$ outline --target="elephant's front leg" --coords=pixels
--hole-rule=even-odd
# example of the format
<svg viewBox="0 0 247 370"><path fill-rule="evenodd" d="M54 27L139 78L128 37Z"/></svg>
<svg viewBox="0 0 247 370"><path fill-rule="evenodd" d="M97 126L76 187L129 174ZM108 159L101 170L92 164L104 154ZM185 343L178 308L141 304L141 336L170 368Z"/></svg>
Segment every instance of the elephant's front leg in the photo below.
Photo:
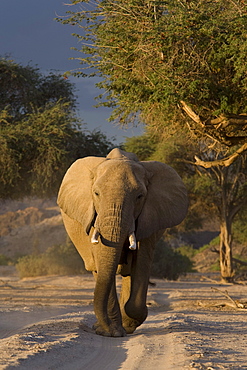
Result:
<svg viewBox="0 0 247 370"><path fill-rule="evenodd" d="M96 333L100 335L118 337L127 335L126 334L126 332L122 325L122 321L119 304L116 292L116 288L115 279L114 282L110 292L108 301L107 306L107 317L105 317L102 322L102 319L98 319L96 323L93 326L94 329ZM95 278L97 279L97 273L94 273Z"/></svg>

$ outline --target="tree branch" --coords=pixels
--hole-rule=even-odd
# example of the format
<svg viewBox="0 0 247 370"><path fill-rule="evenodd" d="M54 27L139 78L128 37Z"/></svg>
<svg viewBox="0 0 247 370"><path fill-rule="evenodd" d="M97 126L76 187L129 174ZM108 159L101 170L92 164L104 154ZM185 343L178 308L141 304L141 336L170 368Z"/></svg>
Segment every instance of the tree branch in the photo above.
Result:
<svg viewBox="0 0 247 370"><path fill-rule="evenodd" d="M206 168L210 168L214 166L222 166L227 167L231 165L237 158L240 155L247 151L247 143L246 143L243 145L231 155L225 158L219 160L211 161L204 161L200 160L196 155L195 158L196 162L193 164Z"/></svg>
<svg viewBox="0 0 247 370"><path fill-rule="evenodd" d="M219 292L222 294L232 302L234 307L237 308L241 308L243 307L239 307L238 303L230 297L226 289L225 292L224 292L217 288L213 287L210 288L213 290Z"/></svg>
<svg viewBox="0 0 247 370"><path fill-rule="evenodd" d="M222 114L218 117L212 119L210 118L203 120L200 116L196 114L188 104L183 101L180 101L181 107L184 112L198 125L198 130L201 134L209 137L216 141L229 147L236 145L243 144L247 141L247 135L245 135L245 132L247 128L247 114L238 114L240 115L232 114L226 115ZM244 135L240 137L241 130L244 134Z"/></svg>
<svg viewBox="0 0 247 370"><path fill-rule="evenodd" d="M237 114L230 114L227 116L223 114L218 117L209 121L210 124L217 127L217 129L221 128L225 128L228 126L232 125L237 126L238 129L240 125L244 127L247 126L247 115L245 114L235 115Z"/></svg>
<svg viewBox="0 0 247 370"><path fill-rule="evenodd" d="M183 101L180 101L181 106L183 111L199 126L198 131L202 134L207 136L221 144L223 144L231 147L242 143L244 144L231 155L225 158L219 160L209 161L203 161L195 155L196 162L193 164L206 168L210 168L214 166L222 166L227 167L231 165L238 157L240 155L247 151L247 136L229 136L225 129L230 126L236 128L238 132L240 129L244 131L247 126L247 115L245 114L236 115L232 114L228 116L222 115L214 119L208 119L204 123L200 116L196 114L188 104Z"/></svg>
<svg viewBox="0 0 247 370"><path fill-rule="evenodd" d="M182 106L182 108L193 121L197 123L203 128L205 127L205 126L198 115L183 101L180 101L180 102Z"/></svg>

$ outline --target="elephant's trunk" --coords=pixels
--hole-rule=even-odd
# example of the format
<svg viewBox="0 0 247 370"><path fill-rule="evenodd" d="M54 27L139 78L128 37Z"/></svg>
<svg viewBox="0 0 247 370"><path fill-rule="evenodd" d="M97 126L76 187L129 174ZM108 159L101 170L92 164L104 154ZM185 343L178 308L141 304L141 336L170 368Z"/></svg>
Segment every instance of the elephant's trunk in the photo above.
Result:
<svg viewBox="0 0 247 370"><path fill-rule="evenodd" d="M95 245L93 248L96 254L97 268L97 273L95 273L97 280L95 289L94 304L95 313L98 319L98 335L103 331L105 336L110 330L110 335L117 336L124 335L125 331L122 327L120 310L117 298L112 298L116 296L116 292L112 290L115 285L115 276L122 254L123 247L126 240L129 236L130 246L131 249L136 249L136 240L134 232L135 228L135 221L133 215L133 205L123 201L121 204L111 204L110 207L103 206L98 210L94 225L94 230L92 234L91 241ZM108 308L109 304L114 306L114 317L120 317L117 321L109 316Z"/></svg>
<svg viewBox="0 0 247 370"><path fill-rule="evenodd" d="M111 300L114 298L110 296L112 290L115 285L115 276L117 268L121 254L121 247L111 247L98 243L100 244L95 248L100 250L97 251L98 258L97 269L97 274L95 271L96 283L94 294L94 309L96 316L98 320L96 331L96 333L104 335L117 336L121 336L126 335L124 331L121 324L121 317L119 305L118 300L115 298L114 306L115 304L114 315L117 315L114 321L112 317L109 317L108 307L109 303L109 296Z"/></svg>
<svg viewBox="0 0 247 370"><path fill-rule="evenodd" d="M97 244L101 235L102 244L119 245L123 245L127 237L129 237L130 249L136 249L136 241L134 232L135 228L135 224L133 216L132 217L133 212L125 207L121 204L119 205L113 204L105 211L97 215L94 226L94 231L91 238L91 242L94 244Z"/></svg>

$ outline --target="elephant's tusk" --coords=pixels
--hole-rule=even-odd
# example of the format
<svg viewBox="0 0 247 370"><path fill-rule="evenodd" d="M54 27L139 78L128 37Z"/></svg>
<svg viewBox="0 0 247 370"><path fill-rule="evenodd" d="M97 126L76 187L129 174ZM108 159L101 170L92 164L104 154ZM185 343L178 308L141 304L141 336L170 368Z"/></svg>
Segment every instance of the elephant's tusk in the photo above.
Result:
<svg viewBox="0 0 247 370"><path fill-rule="evenodd" d="M94 229L91 239L91 243L93 244L97 244L99 243L98 239L100 234L98 230L96 229Z"/></svg>
<svg viewBox="0 0 247 370"><path fill-rule="evenodd" d="M130 244L129 249L132 250L136 250L136 238L134 232L132 232L129 236L129 242Z"/></svg>

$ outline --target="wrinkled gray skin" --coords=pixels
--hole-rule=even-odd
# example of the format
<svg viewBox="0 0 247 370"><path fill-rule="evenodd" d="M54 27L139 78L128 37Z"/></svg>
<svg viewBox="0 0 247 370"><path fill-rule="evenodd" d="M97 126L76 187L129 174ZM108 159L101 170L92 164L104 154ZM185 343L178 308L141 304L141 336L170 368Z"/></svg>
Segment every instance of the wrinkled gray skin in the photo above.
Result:
<svg viewBox="0 0 247 370"><path fill-rule="evenodd" d="M166 228L179 224L185 218L188 203L186 190L179 176L172 168L165 164L153 161L147 162L140 162L134 154L124 152L118 149L113 149L106 158L88 157L77 160L68 170L62 182L58 197L58 203L60 207L67 232L84 261L86 269L93 272L96 282L94 297L94 308L97 320L94 328L97 334L117 337L132 333L147 318L146 298L154 249L155 244L162 235ZM116 273L120 273L122 277L122 289L119 303L117 296L115 278ZM135 246L135 237L137 241Z"/></svg>

